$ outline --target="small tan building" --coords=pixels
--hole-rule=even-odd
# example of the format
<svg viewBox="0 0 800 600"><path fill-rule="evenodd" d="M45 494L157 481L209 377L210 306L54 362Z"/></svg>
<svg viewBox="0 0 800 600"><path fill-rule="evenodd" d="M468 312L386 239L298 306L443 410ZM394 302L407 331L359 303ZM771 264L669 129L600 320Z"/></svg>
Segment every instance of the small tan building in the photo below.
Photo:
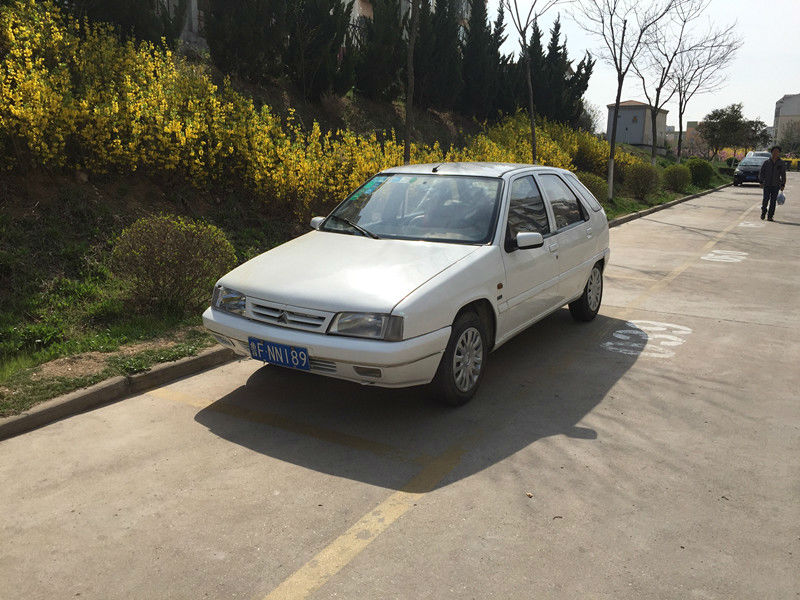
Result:
<svg viewBox="0 0 800 600"><path fill-rule="evenodd" d="M800 121L800 94L794 94L792 95L784 95L776 104L773 131L773 141L780 141L783 137L784 130L791 121Z"/></svg>
<svg viewBox="0 0 800 600"><path fill-rule="evenodd" d="M652 146L651 106L645 103L633 100L629 100L620 103L619 112L617 120L617 129L616 142L625 143L641 146ZM657 128L656 146L664 147L666 139L666 118L668 111L659 108L656 124ZM608 104L607 138L610 140L612 132L612 123L614 111L614 104Z"/></svg>

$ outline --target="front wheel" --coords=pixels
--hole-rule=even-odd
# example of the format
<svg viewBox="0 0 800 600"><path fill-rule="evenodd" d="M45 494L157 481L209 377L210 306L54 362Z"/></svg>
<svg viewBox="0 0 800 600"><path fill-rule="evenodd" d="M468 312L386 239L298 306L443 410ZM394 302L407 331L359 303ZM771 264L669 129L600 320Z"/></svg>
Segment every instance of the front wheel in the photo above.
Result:
<svg viewBox="0 0 800 600"><path fill-rule="evenodd" d="M579 321L590 321L595 318L599 310L602 298L603 284L603 278L601 266L599 264L595 264L592 269L582 295L576 300L569 304L569 308L570 312L575 319Z"/></svg>
<svg viewBox="0 0 800 600"><path fill-rule="evenodd" d="M482 321L475 312L469 311L461 314L454 322L449 340L432 385L438 400L445 404L452 406L463 405L473 397L482 379L488 350L486 329Z"/></svg>

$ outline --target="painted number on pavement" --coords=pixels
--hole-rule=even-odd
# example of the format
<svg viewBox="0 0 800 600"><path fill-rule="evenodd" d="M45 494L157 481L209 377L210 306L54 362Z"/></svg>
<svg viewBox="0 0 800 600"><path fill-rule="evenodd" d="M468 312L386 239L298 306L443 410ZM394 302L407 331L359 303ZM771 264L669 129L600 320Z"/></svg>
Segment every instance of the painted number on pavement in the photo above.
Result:
<svg viewBox="0 0 800 600"><path fill-rule="evenodd" d="M675 355L674 349L685 342L685 336L692 334L692 329L680 325L651 321L637 320L626 322L626 327L612 333L612 339L603 343L602 346L607 350L633 356L644 356L660 358L669 358Z"/></svg>
<svg viewBox="0 0 800 600"><path fill-rule="evenodd" d="M741 262L746 259L748 253L736 251L713 250L709 253L701 257L703 260L715 262L725 262L736 263Z"/></svg>

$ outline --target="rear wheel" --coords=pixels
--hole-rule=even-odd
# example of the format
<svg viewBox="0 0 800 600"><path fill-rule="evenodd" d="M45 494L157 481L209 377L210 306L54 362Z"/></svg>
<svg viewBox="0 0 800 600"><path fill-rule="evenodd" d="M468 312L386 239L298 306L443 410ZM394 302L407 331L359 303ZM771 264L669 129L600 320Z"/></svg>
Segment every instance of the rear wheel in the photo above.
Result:
<svg viewBox="0 0 800 600"><path fill-rule="evenodd" d="M602 269L600 263L594 265L581 297L569 304L569 309L573 317L579 321L591 321L596 315L599 310L602 298L603 283Z"/></svg>
<svg viewBox="0 0 800 600"><path fill-rule="evenodd" d="M486 327L475 312L469 311L460 314L453 325L450 338L433 382L433 388L438 401L451 406L463 405L473 397L482 379L488 349Z"/></svg>

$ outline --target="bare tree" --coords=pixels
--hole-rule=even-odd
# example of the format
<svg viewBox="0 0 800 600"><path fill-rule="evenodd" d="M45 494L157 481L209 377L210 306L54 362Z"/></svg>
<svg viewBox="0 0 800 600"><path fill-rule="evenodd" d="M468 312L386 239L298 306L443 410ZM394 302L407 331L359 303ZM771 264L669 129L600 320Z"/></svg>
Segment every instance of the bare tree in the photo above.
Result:
<svg viewBox="0 0 800 600"><path fill-rule="evenodd" d="M413 101L415 84L414 63L414 56L415 44L418 33L419 25L420 0L411 0L411 20L407 51L407 82L405 112L404 153L404 164L410 164L411 137L414 123L413 106Z"/></svg>
<svg viewBox="0 0 800 600"><path fill-rule="evenodd" d="M613 200L614 163L619 106L624 82L634 62L644 46L649 32L668 14L675 4L684 0L654 0L647 2L640 0L579 0L579 4L572 17L586 32L600 39L604 46L601 53L605 61L614 67L617 77L617 91L613 110L608 167L608 201Z"/></svg>
<svg viewBox="0 0 800 600"><path fill-rule="evenodd" d="M711 29L697 38L701 42L687 41L684 48L677 57L674 68L674 80L678 103L678 126L677 159L681 159L683 136L683 119L688 103L696 94L709 93L721 87L724 82L723 72L733 59L742 42L735 34L735 24L716 30Z"/></svg>
<svg viewBox="0 0 800 600"><path fill-rule="evenodd" d="M709 5L710 0L685 0L674 5L669 15L670 26L652 28L648 34L640 60L633 63L633 69L640 79L644 95L650 107L651 133L651 163L656 164L657 148L657 122L659 114L664 107L674 96L677 91L673 70L676 61L682 53L692 50L691 42L687 42L692 22L696 21ZM695 45L703 43L697 41Z"/></svg>
<svg viewBox="0 0 800 600"><path fill-rule="evenodd" d="M528 32L536 21L545 13L564 0L543 0L540 6L539 0L533 0L526 17L522 18L524 11L520 12L519 8L520 0L501 0L505 10L510 14L514 26L520 38L521 49L526 65L526 78L529 100L529 113L531 133L532 163L536 164L537 150L535 124L535 111L531 73L531 64L530 49L528 43Z"/></svg>

